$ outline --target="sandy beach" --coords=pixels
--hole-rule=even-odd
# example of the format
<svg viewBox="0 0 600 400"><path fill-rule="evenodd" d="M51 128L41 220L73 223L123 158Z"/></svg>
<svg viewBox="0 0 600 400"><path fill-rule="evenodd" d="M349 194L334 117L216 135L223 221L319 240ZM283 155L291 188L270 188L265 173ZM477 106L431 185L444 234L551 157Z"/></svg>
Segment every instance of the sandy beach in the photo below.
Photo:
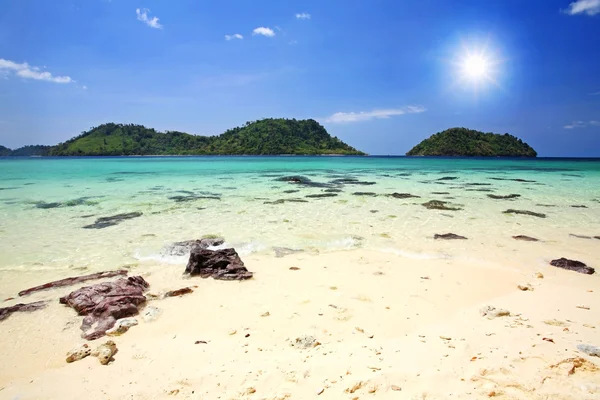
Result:
<svg viewBox="0 0 600 400"><path fill-rule="evenodd" d="M282 258L245 256L246 267L256 273L253 279L243 282L181 277L184 266L137 266L129 273L143 276L151 285L149 294L190 286L195 290L186 296L149 301L146 306L160 309L157 319L148 323L138 315L139 325L113 339L119 349L112 362L105 366L92 356L70 364L65 363L66 352L82 343L79 326L82 319L71 309L59 304L57 300L77 287L56 289L29 295L26 301L51 300L47 309L30 313L15 313L2 323L0 344L4 350L4 361L0 367L0 399L260 399L313 398L336 399L445 399L449 398L560 399L596 399L600 394L599 359L577 352L578 343L598 344L600 282L596 275L589 276L534 262L528 267L449 260L415 260L392 254L357 250L315 255L299 253ZM65 277L54 271L31 273L19 272L18 288L9 274L2 275L2 296L6 296L26 287ZM512 315L489 319L480 314L480 309L488 305L508 310ZM313 335L316 342L304 349L295 339ZM517 284L530 284L533 290L519 291ZM90 343L94 345L107 341L106 336Z"/></svg>

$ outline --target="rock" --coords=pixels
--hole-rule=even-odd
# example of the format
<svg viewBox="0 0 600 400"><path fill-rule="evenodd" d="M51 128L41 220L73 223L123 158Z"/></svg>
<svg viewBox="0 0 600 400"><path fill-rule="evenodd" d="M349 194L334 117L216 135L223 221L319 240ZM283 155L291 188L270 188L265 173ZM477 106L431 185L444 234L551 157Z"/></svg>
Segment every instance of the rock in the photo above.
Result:
<svg viewBox="0 0 600 400"><path fill-rule="evenodd" d="M374 185L377 183L375 182L361 181L355 178L339 178L341 179L336 179L331 181L331 184L340 185L360 185L367 186Z"/></svg>
<svg viewBox="0 0 600 400"><path fill-rule="evenodd" d="M282 258L282 257L296 253L304 252L304 250L302 249L294 249L282 247L273 247L272 249L274 250L276 259L277 258Z"/></svg>
<svg viewBox="0 0 600 400"><path fill-rule="evenodd" d="M377 196L377 194L373 192L354 192L353 195L358 196L366 196L373 197Z"/></svg>
<svg viewBox="0 0 600 400"><path fill-rule="evenodd" d="M115 325L110 329L106 331L106 335L113 336L119 336L128 331L130 327L138 325L137 319L133 318L124 318L116 321Z"/></svg>
<svg viewBox="0 0 600 400"><path fill-rule="evenodd" d="M489 319L491 319L504 316L510 316L510 311L503 309L498 309L492 306L486 306L482 308L481 307L480 312L481 316L485 316Z"/></svg>
<svg viewBox="0 0 600 400"><path fill-rule="evenodd" d="M530 211L525 210L521 210L509 209L505 211L502 213L509 214L514 214L527 215L534 216L540 218L546 218L546 215L542 213L538 213Z"/></svg>
<svg viewBox="0 0 600 400"><path fill-rule="evenodd" d="M402 391L402 388L399 386L395 385L391 385L391 389L394 391Z"/></svg>
<svg viewBox="0 0 600 400"><path fill-rule="evenodd" d="M449 202L437 200L432 200L427 202L422 204L422 205L428 209L443 210L448 210L452 211L461 210L461 208L449 207L445 205Z"/></svg>
<svg viewBox="0 0 600 400"><path fill-rule="evenodd" d="M335 197L339 195L336 193L320 193L318 194L313 194L307 195L304 197L311 198L322 198Z"/></svg>
<svg viewBox="0 0 600 400"><path fill-rule="evenodd" d="M321 395L325 390L324 388L319 388L317 391L317 395Z"/></svg>
<svg viewBox="0 0 600 400"><path fill-rule="evenodd" d="M88 340L93 340L103 336L107 330L112 329L118 319L128 317L138 314L138 306L147 300L143 293L150 285L140 276L133 277L122 278L112 282L107 282L81 288L59 299L61 304L65 304L75 309L79 315L85 315L81 327L82 337Z"/></svg>
<svg viewBox="0 0 600 400"><path fill-rule="evenodd" d="M191 252L189 260L184 273L192 276L199 275L203 278L213 277L214 279L225 280L244 280L252 278L253 273L248 271L237 253L233 248L216 250L211 250L198 248L194 248Z"/></svg>
<svg viewBox="0 0 600 400"><path fill-rule="evenodd" d="M510 199L517 198L521 196L520 194L499 195L490 194L487 194L488 197L494 199Z"/></svg>
<svg viewBox="0 0 600 400"><path fill-rule="evenodd" d="M107 365L111 360L114 354L116 354L117 350L116 344L110 340L100 345L93 351L91 355L97 357L102 365Z"/></svg>
<svg viewBox="0 0 600 400"><path fill-rule="evenodd" d="M265 201L264 204L282 204L286 202L306 203L308 203L308 200L291 198L292 199L280 199L273 201Z"/></svg>
<svg viewBox="0 0 600 400"><path fill-rule="evenodd" d="M180 196L182 195L168 197L169 200L172 200L176 202L185 202L198 200L202 199L221 200L221 197L216 195L201 195L189 194L191 195Z"/></svg>
<svg viewBox="0 0 600 400"><path fill-rule="evenodd" d="M519 290L524 291L532 291L534 290L532 286L528 283L524 284L518 284L517 286Z"/></svg>
<svg viewBox="0 0 600 400"><path fill-rule="evenodd" d="M318 342L315 337L308 335L294 339L296 340L290 344L292 345L290 346L303 349L307 349L316 347L322 344Z"/></svg>
<svg viewBox="0 0 600 400"><path fill-rule="evenodd" d="M156 320L161 313L161 310L158 308L153 306L149 306L144 309L142 313L142 317L146 323L151 322Z"/></svg>
<svg viewBox="0 0 600 400"><path fill-rule="evenodd" d="M524 235L519 235L515 236L512 236L513 239L523 241L525 241L536 242L540 240L538 239Z"/></svg>
<svg viewBox="0 0 600 400"><path fill-rule="evenodd" d="M574 234L569 234L570 237L573 237L583 239L592 239L592 237L590 236Z"/></svg>
<svg viewBox="0 0 600 400"><path fill-rule="evenodd" d="M545 278L544 277L544 275L540 272L538 272L535 274L536 278L541 279Z"/></svg>
<svg viewBox="0 0 600 400"><path fill-rule="evenodd" d="M300 190L293 189L291 190L285 190L282 192L288 194L300 192Z"/></svg>
<svg viewBox="0 0 600 400"><path fill-rule="evenodd" d="M38 286L23 290L18 293L19 296L24 296L30 294L34 292L45 290L57 287L69 286L86 281L91 280L108 278L116 276L120 276L127 275L127 270L119 270L115 271L100 272L83 276L66 278L61 280L55 281Z"/></svg>
<svg viewBox="0 0 600 400"><path fill-rule="evenodd" d="M576 346L578 350L590 356L600 357L600 347L587 344L580 344Z"/></svg>
<svg viewBox="0 0 600 400"><path fill-rule="evenodd" d="M311 181L309 178L302 176L285 176L274 179L276 180L274 181L285 182L302 186L311 187L328 187L328 184L320 183Z"/></svg>
<svg viewBox="0 0 600 400"><path fill-rule="evenodd" d="M20 303L10 307L0 308L0 321L1 321L9 317L12 313L17 312L30 312L42 309L47 306L47 301L37 301L37 302L22 304L24 303Z"/></svg>
<svg viewBox="0 0 600 400"><path fill-rule="evenodd" d="M585 205L571 205L572 208L589 208Z"/></svg>
<svg viewBox="0 0 600 400"><path fill-rule="evenodd" d="M595 239L599 239L600 241L600 236L594 236Z"/></svg>
<svg viewBox="0 0 600 400"><path fill-rule="evenodd" d="M386 196L399 199L416 198L420 198L420 196L413 195L409 193L399 193L396 192L389 194ZM450 194L445 192L444 192L443 194Z"/></svg>
<svg viewBox="0 0 600 400"><path fill-rule="evenodd" d="M237 332L237 330L233 329L227 332L229 333L227 334L231 335L235 335Z"/></svg>
<svg viewBox="0 0 600 400"><path fill-rule="evenodd" d="M141 212L133 212L129 213L124 213L111 216L107 217L102 217L97 219L94 224L87 225L82 228L86 229L101 229L116 225L121 222L125 220L136 218L141 216L144 214Z"/></svg>
<svg viewBox="0 0 600 400"><path fill-rule="evenodd" d="M444 177L437 179L438 181L453 180L458 179L458 177L449 176L445 176L447 177Z"/></svg>
<svg viewBox="0 0 600 400"><path fill-rule="evenodd" d="M582 262L574 260L570 260L565 258L561 258L550 261L550 265L561 268L585 274L594 274L595 271L594 268L588 266Z"/></svg>
<svg viewBox="0 0 600 400"><path fill-rule="evenodd" d="M261 313L261 317L266 317L270 316L270 312L268 311L266 312L262 314Z"/></svg>
<svg viewBox="0 0 600 400"><path fill-rule="evenodd" d="M164 296L165 298L168 297L176 297L191 293L193 293L193 289L189 287L185 287L180 289L166 292Z"/></svg>
<svg viewBox="0 0 600 400"><path fill-rule="evenodd" d="M343 191L340 189L330 188L328 189L324 189L323 192L330 193L340 193Z"/></svg>
<svg viewBox="0 0 600 400"><path fill-rule="evenodd" d="M214 238L206 238L176 242L166 247L161 251L161 255L172 256L183 256L188 255L191 251L191 249L197 247L206 249L206 248L218 246L222 245L226 241L222 238Z"/></svg>
<svg viewBox="0 0 600 400"><path fill-rule="evenodd" d="M452 233L449 233L445 234L436 234L434 235L434 239L453 240L458 239L462 240L466 240L467 238L463 236L457 235Z"/></svg>
<svg viewBox="0 0 600 400"><path fill-rule="evenodd" d="M300 268L295 266L293 266L288 269L294 271L300 270Z"/></svg>
<svg viewBox="0 0 600 400"><path fill-rule="evenodd" d="M88 344L86 343L72 350L67 353L66 362L69 363L80 360L90 355L92 351Z"/></svg>

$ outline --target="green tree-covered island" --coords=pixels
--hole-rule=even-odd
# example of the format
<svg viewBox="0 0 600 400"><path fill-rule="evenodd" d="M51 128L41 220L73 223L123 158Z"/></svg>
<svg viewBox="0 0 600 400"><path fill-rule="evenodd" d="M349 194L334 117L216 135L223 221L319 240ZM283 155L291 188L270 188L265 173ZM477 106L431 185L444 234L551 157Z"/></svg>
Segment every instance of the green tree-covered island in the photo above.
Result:
<svg viewBox="0 0 600 400"><path fill-rule="evenodd" d="M452 128L435 134L424 140L410 150L406 155L411 156L465 156L496 157L536 157L537 153L534 149L520 139L507 133L503 134L486 133L474 130L463 128Z"/></svg>
<svg viewBox="0 0 600 400"><path fill-rule="evenodd" d="M331 136L316 120L274 119L264 119L257 121L249 122L242 126L231 129L218 136L201 136L175 131L159 132L141 125L107 123L91 129L63 143L53 146L28 146L15 150L0 148L0 155L87 156L168 155L307 155L331 154L336 155L364 155L364 153Z"/></svg>

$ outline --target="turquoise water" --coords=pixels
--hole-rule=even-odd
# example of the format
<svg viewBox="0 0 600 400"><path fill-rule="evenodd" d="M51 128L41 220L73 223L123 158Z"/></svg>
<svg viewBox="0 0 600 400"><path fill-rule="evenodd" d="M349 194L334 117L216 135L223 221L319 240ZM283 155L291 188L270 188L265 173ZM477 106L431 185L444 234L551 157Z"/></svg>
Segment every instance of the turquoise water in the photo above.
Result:
<svg viewBox="0 0 600 400"><path fill-rule="evenodd" d="M0 158L0 269L75 268L102 269L141 263L181 263L182 259L169 254L164 247L174 241L197 238L209 234L221 235L242 254L273 255L273 246L282 246L314 253L352 249L369 249L396 253L404 257L427 258L471 257L483 260L495 259L522 262L537 258L572 255L597 260L600 230L600 160L539 159L535 160L378 157L125 157L121 158ZM99 219L123 213L142 213L138 216L100 229L85 228ZM467 236L469 241L433 241L433 234L449 232ZM520 234L539 237L544 244L517 243L511 236ZM421 204L431 200L446 201L450 210L430 210ZM546 214L546 218L502 213L510 208ZM300 176L311 181L305 184L282 179L291 176ZM519 194L515 199L491 199L489 195ZM420 197L396 198L387 195L396 192ZM569 234L591 237L585 240ZM325 194L332 197L313 197Z"/></svg>

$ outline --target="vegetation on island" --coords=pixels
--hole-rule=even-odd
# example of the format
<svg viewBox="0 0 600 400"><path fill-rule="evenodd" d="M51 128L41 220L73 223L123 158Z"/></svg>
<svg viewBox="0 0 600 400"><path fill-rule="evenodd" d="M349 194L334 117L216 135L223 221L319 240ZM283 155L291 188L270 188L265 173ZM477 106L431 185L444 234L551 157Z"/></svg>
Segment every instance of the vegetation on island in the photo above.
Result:
<svg viewBox="0 0 600 400"><path fill-rule="evenodd" d="M201 136L175 131L160 132L142 125L107 123L91 129L63 143L53 146L29 146L13 151L9 155L89 156L161 155L278 155L282 154L309 155L331 154L340 155L365 155L363 153L328 134L324 127L314 120L278 119L263 119L263 120L248 122L242 126L231 129L218 136ZM25 149L33 150L34 148L45 154L24 154Z"/></svg>
<svg viewBox="0 0 600 400"><path fill-rule="evenodd" d="M486 133L474 130L463 128L452 128L435 134L424 140L410 150L406 155L411 156L482 156L486 157L490 156L499 157L536 157L537 153L534 149L520 139L507 133L503 134Z"/></svg>

